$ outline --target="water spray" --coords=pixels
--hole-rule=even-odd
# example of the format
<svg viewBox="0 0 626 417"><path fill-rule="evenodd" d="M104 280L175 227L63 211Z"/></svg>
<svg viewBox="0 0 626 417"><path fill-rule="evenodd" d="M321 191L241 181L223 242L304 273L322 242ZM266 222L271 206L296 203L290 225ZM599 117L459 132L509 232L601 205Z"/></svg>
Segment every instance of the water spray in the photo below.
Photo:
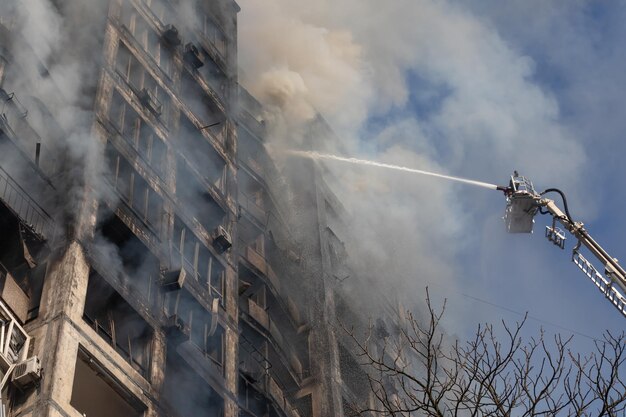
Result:
<svg viewBox="0 0 626 417"><path fill-rule="evenodd" d="M311 151L302 151L291 150L283 152L290 155L318 160L322 159L331 160L361 165L377 167L424 175L463 183L477 186L494 190L502 190L503 188L494 184L442 174L407 167L399 166L373 161L354 158L343 157L335 155L327 154Z"/></svg>

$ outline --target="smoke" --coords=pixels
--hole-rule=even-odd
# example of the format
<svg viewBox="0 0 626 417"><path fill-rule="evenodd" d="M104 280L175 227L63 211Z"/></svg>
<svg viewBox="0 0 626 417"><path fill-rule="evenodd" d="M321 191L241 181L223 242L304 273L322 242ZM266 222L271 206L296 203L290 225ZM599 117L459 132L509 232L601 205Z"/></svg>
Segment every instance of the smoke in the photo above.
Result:
<svg viewBox="0 0 626 417"><path fill-rule="evenodd" d="M272 0L261 3L242 0L239 24L240 56L248 88L276 113L269 118L277 127L271 140L277 149L298 147L327 152L340 150L342 154L396 165L415 166L448 174L505 183L513 168L533 178L536 184L557 184L571 191L569 195L583 213L594 207L577 195L573 185L582 180L580 172L586 157L575 133L560 121L559 107L550 92L534 81L535 63L502 37L491 23L452 1L404 0L382 3L371 0L352 0L315 2ZM438 285L444 292L482 283L480 266L467 264L468 251L483 245L487 219L501 217L504 202L481 192L378 170L354 167L326 162L335 177L326 179L350 212L352 241L348 250L357 275L368 276L392 298L403 293L407 302L417 299L426 284ZM322 114L338 135L329 143L321 132L301 133L316 111ZM354 277L342 283L352 293L376 299L368 285ZM567 164L555 166L555 160L567 160Z"/></svg>
<svg viewBox="0 0 626 417"><path fill-rule="evenodd" d="M107 192L102 182L104 172L101 143L92 135L93 117L93 94L99 75L102 39L107 7L103 2L87 2L68 0L54 3L48 0L27 0L15 3L13 23L14 36L10 37L9 50L11 60L5 75L3 87L9 93L14 92L28 113L27 120L33 130L27 135L23 130L16 132L23 142L26 138L41 142L41 167L54 182L55 190L48 186L38 188L39 201L52 214L64 233L74 237L74 230L80 230L77 224L86 220L78 217L86 201L85 190L97 198ZM35 143L26 142L21 144L33 159ZM20 176L19 167L13 166L16 176ZM26 179L25 184L36 181Z"/></svg>

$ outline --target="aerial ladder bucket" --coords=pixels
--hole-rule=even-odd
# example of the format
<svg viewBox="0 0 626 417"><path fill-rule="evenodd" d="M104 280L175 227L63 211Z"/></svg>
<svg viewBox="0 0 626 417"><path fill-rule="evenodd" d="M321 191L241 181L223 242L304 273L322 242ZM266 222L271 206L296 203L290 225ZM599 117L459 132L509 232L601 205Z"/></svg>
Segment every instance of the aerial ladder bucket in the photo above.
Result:
<svg viewBox="0 0 626 417"><path fill-rule="evenodd" d="M504 219L508 233L532 233L536 213L552 215L552 225L546 227L545 235L548 240L564 250L567 231L577 239L577 243L573 250L572 260L579 268L595 285L606 298L626 317L626 272L615 258L611 257L589 234L582 223L573 221L569 213L565 196L559 189L550 188L540 193L536 192L530 180L514 171L507 186L500 186L496 189L503 191L507 202ZM604 274L581 254L580 249L583 245L603 266ZM561 210L553 200L543 197L549 192L555 192L561 195L565 211ZM556 226L558 221L563 229Z"/></svg>

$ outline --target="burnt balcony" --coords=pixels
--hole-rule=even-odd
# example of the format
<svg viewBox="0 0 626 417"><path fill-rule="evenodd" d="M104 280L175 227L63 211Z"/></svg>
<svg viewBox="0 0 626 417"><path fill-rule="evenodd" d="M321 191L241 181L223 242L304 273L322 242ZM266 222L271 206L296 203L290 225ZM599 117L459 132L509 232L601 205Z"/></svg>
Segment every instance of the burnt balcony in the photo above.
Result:
<svg viewBox="0 0 626 417"><path fill-rule="evenodd" d="M26 192L5 170L0 167L0 199L19 216L23 223L43 238L50 238L54 235L55 225L50 215L29 196Z"/></svg>
<svg viewBox="0 0 626 417"><path fill-rule="evenodd" d="M278 278L271 266L267 263L266 258L250 246L247 247L242 250L242 257L259 272L263 276L267 278L276 291L280 291L280 283Z"/></svg>
<svg viewBox="0 0 626 417"><path fill-rule="evenodd" d="M244 212L249 214L258 224L262 225L266 225L268 221L268 215L267 211L263 208L262 203L258 202L258 199L239 190L238 197L238 202L241 208Z"/></svg>

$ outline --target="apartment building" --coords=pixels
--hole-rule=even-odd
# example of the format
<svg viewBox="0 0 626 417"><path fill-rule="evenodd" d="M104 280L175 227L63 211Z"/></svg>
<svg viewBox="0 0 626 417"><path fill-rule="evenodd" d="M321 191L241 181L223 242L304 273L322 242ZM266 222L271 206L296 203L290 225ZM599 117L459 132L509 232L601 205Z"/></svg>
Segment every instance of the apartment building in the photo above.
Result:
<svg viewBox="0 0 626 417"><path fill-rule="evenodd" d="M336 285L346 273L341 237L344 215L339 201L325 184L323 167L311 161L278 169L264 147L268 134L261 105L237 83L237 5L234 1L116 0L109 2L53 1L28 9L16 0L0 7L0 361L1 416L255 416L342 416L348 402L368 401L363 370L332 325L338 314L349 314L346 305L337 306ZM33 41L41 30L43 45L59 32L58 43L46 48Z"/></svg>

